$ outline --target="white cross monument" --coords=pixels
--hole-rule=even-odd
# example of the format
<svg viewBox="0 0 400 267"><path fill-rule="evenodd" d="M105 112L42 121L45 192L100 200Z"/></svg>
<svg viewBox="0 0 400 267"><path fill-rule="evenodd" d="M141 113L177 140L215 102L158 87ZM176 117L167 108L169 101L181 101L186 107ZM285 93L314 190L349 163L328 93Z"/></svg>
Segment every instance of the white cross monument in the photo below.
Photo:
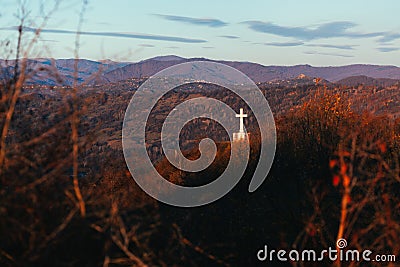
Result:
<svg viewBox="0 0 400 267"><path fill-rule="evenodd" d="M247 138L247 135L245 131L244 130L244 123L243 118L246 118L247 116L248 115L243 113L243 108L240 108L240 113L235 115L237 116L236 117L240 119L240 125L239 132L237 133L233 133L233 141L237 141L244 140Z"/></svg>

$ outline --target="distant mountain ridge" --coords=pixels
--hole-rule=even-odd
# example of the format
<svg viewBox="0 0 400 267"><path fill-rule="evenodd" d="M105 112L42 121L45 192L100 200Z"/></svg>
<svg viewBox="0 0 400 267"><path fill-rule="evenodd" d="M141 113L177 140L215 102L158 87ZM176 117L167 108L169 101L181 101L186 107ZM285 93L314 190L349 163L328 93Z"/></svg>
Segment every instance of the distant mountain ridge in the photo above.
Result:
<svg viewBox="0 0 400 267"><path fill-rule="evenodd" d="M308 65L282 66L265 66L260 64L248 62L228 61L212 60L204 58L184 58L173 55L160 56L133 63L126 62L102 61L94 61L83 59L79 59L78 70L78 81L93 84L102 84L112 82L116 82L133 78L137 78L148 77L164 69L177 64L193 61L200 60L216 62L226 64L239 70L250 77L254 82L265 82L276 80L292 79L297 77L301 74L311 77L319 77L331 82L336 82L343 83L347 81L354 82L346 79L353 76L360 77L368 77L374 79L385 79L400 80L400 68L395 66L388 66L356 64L343 66L315 67ZM30 84L59 85L61 80L62 85L72 85L74 77L74 59L30 59L29 61L31 68L46 68L52 70L57 70L59 76L49 75L50 71L41 73L34 76L29 82ZM5 67L5 61L0 59L0 65L3 70L0 77L5 75L13 67ZM365 78L360 78L357 80L370 84L375 83Z"/></svg>
<svg viewBox="0 0 400 267"><path fill-rule="evenodd" d="M356 86L360 85L369 86L377 86L386 87L395 85L400 83L400 80L395 79L383 78L374 78L363 75L359 75L361 76L353 76L345 78L336 82L337 84L349 86Z"/></svg>

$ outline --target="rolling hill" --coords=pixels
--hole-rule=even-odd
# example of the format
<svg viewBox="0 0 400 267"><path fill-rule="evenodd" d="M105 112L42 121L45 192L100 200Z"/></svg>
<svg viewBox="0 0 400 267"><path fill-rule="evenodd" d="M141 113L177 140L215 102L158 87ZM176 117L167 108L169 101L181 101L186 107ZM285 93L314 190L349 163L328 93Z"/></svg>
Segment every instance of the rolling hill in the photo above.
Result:
<svg viewBox="0 0 400 267"><path fill-rule="evenodd" d="M343 66L316 67L309 65L281 66L265 66L260 64L248 62L228 61L217 61L204 58L184 58L173 55L159 56L134 63L124 62L116 62L108 60L104 61L93 61L84 59L80 59L78 65L78 81L93 84L103 84L111 82L116 82L132 78L137 78L148 77L164 69L174 65L186 62L200 60L217 62L225 64L235 68L241 71L250 77L254 82L266 82L274 80L280 80L296 78L301 74L311 77L320 77L330 82L349 83L385 84L390 81L379 80L380 79L387 79L400 80L400 68L395 66L368 65L358 64ZM30 59L29 62L30 69L41 70L29 80L29 84L56 85L72 85L74 77L74 59ZM3 71L0 74L0 78L12 72L12 61L8 63L9 67L4 60L0 60L0 65ZM345 80L343 79L354 76L359 77ZM364 77L369 77L378 80L374 81Z"/></svg>

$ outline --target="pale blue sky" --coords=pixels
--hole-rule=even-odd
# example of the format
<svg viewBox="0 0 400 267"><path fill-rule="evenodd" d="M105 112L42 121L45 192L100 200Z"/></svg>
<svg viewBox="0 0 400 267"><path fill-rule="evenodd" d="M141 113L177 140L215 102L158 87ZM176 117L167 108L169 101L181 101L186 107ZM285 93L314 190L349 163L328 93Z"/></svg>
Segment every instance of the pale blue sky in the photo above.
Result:
<svg viewBox="0 0 400 267"><path fill-rule="evenodd" d="M400 22L398 18L400 9L400 1L350 1L296 1L292 0L270 1L219 1L215 0L189 1L170 0L170 1L90 0L82 29L80 54L81 58L96 59L109 59L125 61L138 61L155 56L173 54L185 57L203 57L215 59L249 61L269 65L283 65L306 64L321 66L359 63L395 65L400 66ZM73 57L74 33L76 29L81 1L63 1L61 5L52 16L42 35L37 51L41 51L38 55L43 57L68 58ZM2 8L0 12L0 33L1 39L12 37L15 32L12 27L18 24L14 15L18 8L15 0L0 0ZM42 7L39 0L33 0L28 3L32 22L26 25L35 29L40 21ZM51 1L43 1L45 10L49 9ZM47 49L39 49L44 45Z"/></svg>

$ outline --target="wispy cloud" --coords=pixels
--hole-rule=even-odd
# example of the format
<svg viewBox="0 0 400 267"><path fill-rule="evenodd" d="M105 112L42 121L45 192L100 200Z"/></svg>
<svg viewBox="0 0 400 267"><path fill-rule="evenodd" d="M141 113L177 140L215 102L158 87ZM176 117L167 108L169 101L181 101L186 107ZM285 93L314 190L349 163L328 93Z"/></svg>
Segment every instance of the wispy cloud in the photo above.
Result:
<svg viewBox="0 0 400 267"><path fill-rule="evenodd" d="M300 46L304 44L303 42L270 42L269 43L265 43L263 44L269 46L284 47L289 47Z"/></svg>
<svg viewBox="0 0 400 267"><path fill-rule="evenodd" d="M354 47L357 45L340 45L324 44L308 44L305 46L312 47L329 48L337 49L342 50L354 50Z"/></svg>
<svg viewBox="0 0 400 267"><path fill-rule="evenodd" d="M239 36L229 35L220 35L222 36L217 36L219 37L229 39L239 39L240 37Z"/></svg>
<svg viewBox="0 0 400 267"><path fill-rule="evenodd" d="M400 48L396 47L378 47L377 50L381 52L386 52L384 53L389 52L400 51Z"/></svg>
<svg viewBox="0 0 400 267"><path fill-rule="evenodd" d="M323 44L309 44L299 41L293 41L291 42L277 42L257 43L253 43L256 44L263 44L268 46L285 47L292 47L301 46L312 47L325 48L329 48L343 50L354 50L354 47L357 45L343 45Z"/></svg>
<svg viewBox="0 0 400 267"><path fill-rule="evenodd" d="M50 42L57 43L61 41L50 39L40 39L41 42Z"/></svg>
<svg viewBox="0 0 400 267"><path fill-rule="evenodd" d="M338 57L351 58L355 56L351 55L335 53L327 53L315 51L307 51L303 52L304 54L311 55L315 55L332 56Z"/></svg>
<svg viewBox="0 0 400 267"><path fill-rule="evenodd" d="M127 38L138 39L150 40L167 41L173 42L192 43L206 43L207 41L205 40L180 37L148 34L136 33L111 32L98 32L80 31L79 34L82 35L92 36L115 37ZM74 35L78 33L75 31L55 29L41 29L41 32L45 33L68 34L72 34ZM28 27L24 27L23 31L30 32L36 32L37 30L36 28ZM0 30L16 30L19 28L15 26L11 27L0 28Z"/></svg>
<svg viewBox="0 0 400 267"><path fill-rule="evenodd" d="M201 48L208 49L213 49L216 47L210 46L204 46Z"/></svg>
<svg viewBox="0 0 400 267"><path fill-rule="evenodd" d="M180 16L169 15L157 14L152 14L166 20L180 22L188 24L203 26L214 27L222 27L227 25L229 24L225 22L218 19L210 18L199 18Z"/></svg>
<svg viewBox="0 0 400 267"><path fill-rule="evenodd" d="M332 22L321 24L316 27L295 27L283 26L269 22L255 21L246 21L241 23L248 25L249 28L255 31L270 34L277 35L277 36L294 38L298 40L307 41L326 38L344 37L357 38L369 38L374 37L383 36L386 34L383 32L363 33L351 31L348 30L358 26L355 23L346 21L340 21Z"/></svg>
<svg viewBox="0 0 400 267"><path fill-rule="evenodd" d="M98 22L95 24L105 26L109 26L113 24L109 22Z"/></svg>
<svg viewBox="0 0 400 267"><path fill-rule="evenodd" d="M139 46L149 48L156 47L154 45L148 44L139 44Z"/></svg>
<svg viewBox="0 0 400 267"><path fill-rule="evenodd" d="M380 43L386 43L394 41L398 39L400 39L400 33L388 33L386 34L381 38L379 40Z"/></svg>

